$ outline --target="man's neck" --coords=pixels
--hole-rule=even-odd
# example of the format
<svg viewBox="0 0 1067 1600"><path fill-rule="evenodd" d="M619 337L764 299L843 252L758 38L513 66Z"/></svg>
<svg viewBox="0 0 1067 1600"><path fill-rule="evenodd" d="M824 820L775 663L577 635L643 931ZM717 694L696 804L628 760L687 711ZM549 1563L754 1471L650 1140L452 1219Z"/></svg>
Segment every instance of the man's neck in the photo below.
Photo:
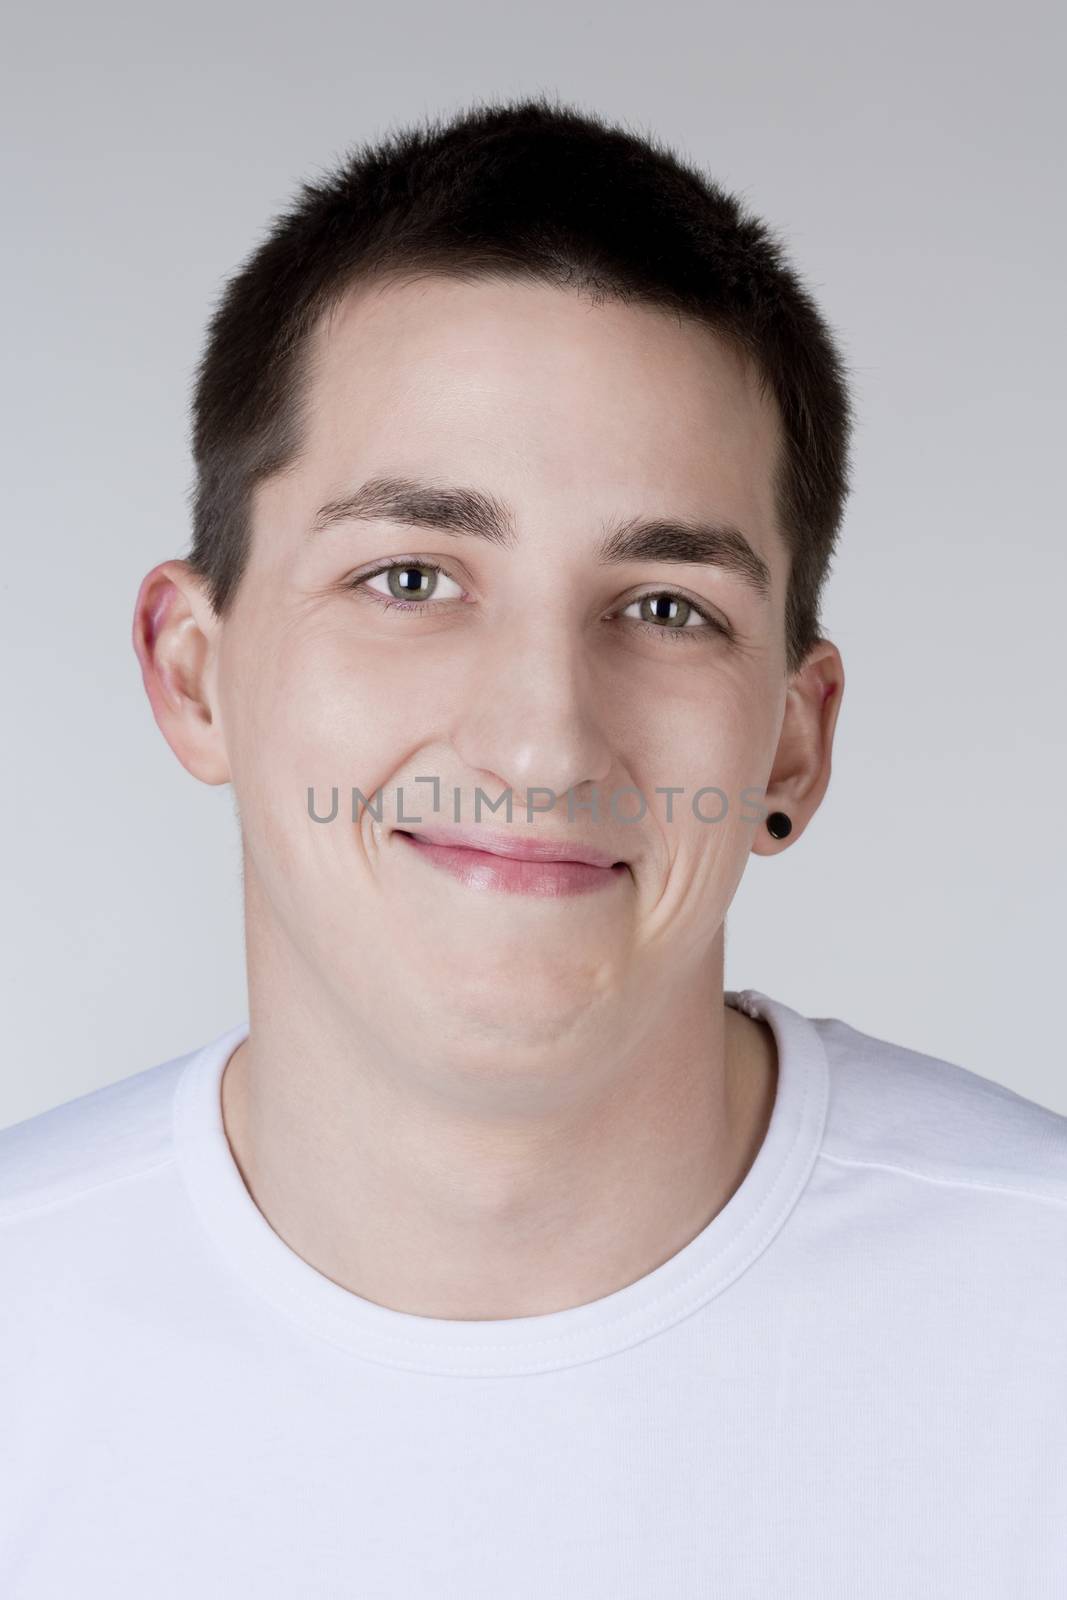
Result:
<svg viewBox="0 0 1067 1600"><path fill-rule="evenodd" d="M409 1314L455 1320L503 1319L539 1315L591 1302L635 1282L675 1255L711 1221L742 1183L766 1135L777 1087L777 1050L769 1027L723 1005L710 1013L696 1063L646 1060L601 1101L504 1124L412 1111L411 1101L391 1100L370 1089L355 1058L350 1069L304 1067L294 1076L290 1063L315 1059L252 1032L230 1059L221 1083L223 1119L230 1148L252 1198L281 1239L316 1270L362 1298Z"/></svg>

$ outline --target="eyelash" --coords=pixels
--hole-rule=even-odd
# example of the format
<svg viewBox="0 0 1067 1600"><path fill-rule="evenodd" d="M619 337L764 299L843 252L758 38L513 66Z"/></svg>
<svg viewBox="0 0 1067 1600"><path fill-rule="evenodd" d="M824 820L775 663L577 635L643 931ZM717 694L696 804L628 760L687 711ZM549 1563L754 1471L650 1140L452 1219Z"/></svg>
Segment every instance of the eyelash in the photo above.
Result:
<svg viewBox="0 0 1067 1600"><path fill-rule="evenodd" d="M668 635L673 641L680 642L688 636L688 642L710 630L726 638L732 638L732 631L688 597L666 587L647 591L627 601L627 607L642 599L667 597L682 600L703 619L707 629L699 627L667 628L638 619L627 619L631 624L657 636ZM445 569L433 561L416 558L404 557L389 561L349 582L346 586L353 590L361 589L373 578L396 568L417 567L446 577L450 576ZM364 591L384 610L396 609L406 613L428 609L427 601L407 602L383 596L368 588Z"/></svg>

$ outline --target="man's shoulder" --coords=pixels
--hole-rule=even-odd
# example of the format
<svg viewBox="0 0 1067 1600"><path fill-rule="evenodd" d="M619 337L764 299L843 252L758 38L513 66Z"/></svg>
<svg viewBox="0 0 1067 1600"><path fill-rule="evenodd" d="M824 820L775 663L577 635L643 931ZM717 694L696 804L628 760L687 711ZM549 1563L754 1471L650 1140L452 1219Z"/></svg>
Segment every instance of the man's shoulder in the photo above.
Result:
<svg viewBox="0 0 1067 1600"><path fill-rule="evenodd" d="M56 1209L100 1189L148 1173L173 1159L172 1105L175 1088L184 1069L198 1052L194 1050L168 1059L48 1109L0 1130L0 1228L21 1218Z"/></svg>
<svg viewBox="0 0 1067 1600"><path fill-rule="evenodd" d="M822 1153L841 1163L883 1168L930 1181L994 1190L1067 1208L1067 1117L955 1062L865 1032L835 1017L809 1018L821 1037L830 1069L830 1098Z"/></svg>

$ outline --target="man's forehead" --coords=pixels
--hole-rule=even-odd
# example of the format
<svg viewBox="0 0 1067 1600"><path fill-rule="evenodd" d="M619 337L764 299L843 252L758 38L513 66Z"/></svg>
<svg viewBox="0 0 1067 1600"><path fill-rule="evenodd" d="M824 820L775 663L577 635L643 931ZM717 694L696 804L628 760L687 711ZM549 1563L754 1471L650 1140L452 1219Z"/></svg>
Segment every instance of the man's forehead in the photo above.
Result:
<svg viewBox="0 0 1067 1600"><path fill-rule="evenodd" d="M448 347L454 333L458 352L476 359L479 348L466 343L467 330L479 323L484 331L537 344L555 328L563 347L581 342L584 358L596 351L624 350L657 360L676 381L684 380L686 367L705 381L710 367L720 380L775 415L776 409L749 354L726 331L671 308L640 300L624 302L614 295L596 299L586 290L517 277L513 279L476 275L457 278L439 271L359 281L337 296L312 329L311 342L318 367L345 360L353 346L389 352L405 334L412 334L420 345Z"/></svg>
<svg viewBox="0 0 1067 1600"><path fill-rule="evenodd" d="M504 364L506 408L497 407L491 381L482 390L479 347L460 337L459 346L471 358L461 373L439 358L435 332L462 303L465 314L478 305L480 288L494 296L494 306L508 308L508 284L456 283L433 274L411 282L359 285L319 324L312 364L308 447L326 476L316 472L316 498L309 515L334 521L328 507L358 498L377 504L380 494L357 496L360 484L395 478L400 460L426 486L438 509L409 520L428 527L457 498L438 492L450 484L470 485L475 494L499 493L494 442L512 454L511 403L519 420L527 418L524 370ZM597 482L605 478L609 520L621 522L638 512L646 522L665 506L668 521L742 525L756 551L772 543L761 532L777 522L773 487L781 434L774 399L764 399L752 367L720 340L731 380L744 370L747 403L733 405L733 390L719 396L702 415L678 385L661 404L647 393L621 394L596 382L589 391L607 395L617 429L604 433L587 407L579 412L540 403L545 394L531 378L531 403L545 431L538 441L565 468L567 481L603 501ZM393 366L397 342L389 335L410 315L429 336L428 347L417 337ZM570 293L538 284L543 296L573 304ZM723 469L730 480L732 506L714 504L724 491ZM524 452L535 447L531 433L524 431L515 447ZM419 359L424 348L434 352L420 378ZM748 566L758 586L763 576L759 559ZM487 356L486 377L495 381L500 369ZM452 381L462 393L458 405L448 404ZM675 318L669 320L676 340L687 336ZM511 315L522 317L524 300L511 301Z"/></svg>

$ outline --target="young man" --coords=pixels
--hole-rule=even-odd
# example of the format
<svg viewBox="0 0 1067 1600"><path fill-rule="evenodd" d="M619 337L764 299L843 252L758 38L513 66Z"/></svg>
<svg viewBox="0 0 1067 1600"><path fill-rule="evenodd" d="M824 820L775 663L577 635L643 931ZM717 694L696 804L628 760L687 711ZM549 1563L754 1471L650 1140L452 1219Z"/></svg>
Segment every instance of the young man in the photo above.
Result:
<svg viewBox="0 0 1067 1600"><path fill-rule="evenodd" d="M5 1293L0 1592L19 1599L358 1596L403 1600L983 1596L1021 1600L1067 1593L1067 1120L965 1070L723 983L724 919L749 857L791 847L825 794L844 672L817 610L846 495L849 410L843 368L828 328L768 230L663 146L542 100L490 106L381 141L302 194L230 284L212 322L195 398L196 524L192 558L162 562L141 585L133 637L157 723L183 766L202 782L233 784L243 839L250 1018L203 1046L0 1134L0 1249Z"/></svg>

